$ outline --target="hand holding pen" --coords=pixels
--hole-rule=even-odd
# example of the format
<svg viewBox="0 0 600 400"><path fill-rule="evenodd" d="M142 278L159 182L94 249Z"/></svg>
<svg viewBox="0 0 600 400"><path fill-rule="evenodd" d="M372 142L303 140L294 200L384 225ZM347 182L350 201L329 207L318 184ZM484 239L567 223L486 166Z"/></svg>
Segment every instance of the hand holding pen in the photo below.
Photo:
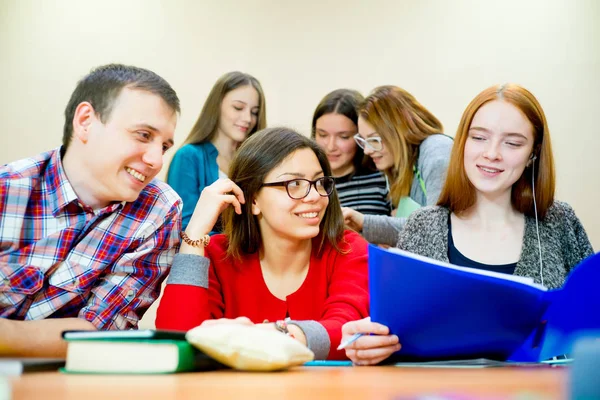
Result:
<svg viewBox="0 0 600 400"><path fill-rule="evenodd" d="M348 322L342 328L342 340L338 349L344 348L347 356L356 365L370 365L377 364L386 359L392 354L401 348L397 335L390 335L388 327L378 323L371 322L370 318L366 318L361 320Z"/></svg>

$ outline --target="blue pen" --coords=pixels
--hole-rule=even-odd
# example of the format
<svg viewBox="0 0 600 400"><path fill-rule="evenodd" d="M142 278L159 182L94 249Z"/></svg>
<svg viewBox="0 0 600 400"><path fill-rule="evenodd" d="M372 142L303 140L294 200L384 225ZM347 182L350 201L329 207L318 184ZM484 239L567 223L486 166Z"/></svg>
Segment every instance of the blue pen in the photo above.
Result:
<svg viewBox="0 0 600 400"><path fill-rule="evenodd" d="M341 350L344 349L365 334L363 333L356 333L345 341L340 344L337 348L337 350Z"/></svg>

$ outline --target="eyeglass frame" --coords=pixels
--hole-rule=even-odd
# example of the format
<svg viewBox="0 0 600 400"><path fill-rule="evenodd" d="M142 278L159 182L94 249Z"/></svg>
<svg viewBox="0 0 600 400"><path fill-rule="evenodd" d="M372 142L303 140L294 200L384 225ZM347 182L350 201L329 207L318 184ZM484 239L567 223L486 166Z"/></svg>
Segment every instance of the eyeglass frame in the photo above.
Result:
<svg viewBox="0 0 600 400"><path fill-rule="evenodd" d="M284 181L273 182L263 183L260 187L280 187L282 186L286 188L286 192L291 199L296 200L301 200L307 197L310 193L312 187L314 187L317 194L322 197L329 197L333 192L335 188L335 181L333 177L329 176L324 176L314 180L310 180L305 178L296 178ZM299 181L305 181L309 183L308 189L305 194L301 197L297 198L292 196L289 191L288 185L292 182L301 180ZM316 185L320 181L324 180L327 179L331 181L331 189L328 193L324 195L320 193ZM321 186L324 188L326 186Z"/></svg>
<svg viewBox="0 0 600 400"><path fill-rule="evenodd" d="M365 139L357 133L353 137L356 143L360 148L364 150L366 145L370 150L375 151L379 151L383 150L383 143L382 138L378 136L372 137ZM378 143L379 144L379 148L375 148L369 141L373 141Z"/></svg>

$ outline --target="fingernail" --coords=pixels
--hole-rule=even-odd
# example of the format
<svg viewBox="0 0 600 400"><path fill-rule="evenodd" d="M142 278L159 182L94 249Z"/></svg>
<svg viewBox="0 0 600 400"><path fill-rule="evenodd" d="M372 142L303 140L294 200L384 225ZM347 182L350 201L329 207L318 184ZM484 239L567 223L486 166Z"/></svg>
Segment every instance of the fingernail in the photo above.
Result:
<svg viewBox="0 0 600 400"><path fill-rule="evenodd" d="M390 341L392 344L397 343L399 342L399 338L395 335L392 335L390 339Z"/></svg>

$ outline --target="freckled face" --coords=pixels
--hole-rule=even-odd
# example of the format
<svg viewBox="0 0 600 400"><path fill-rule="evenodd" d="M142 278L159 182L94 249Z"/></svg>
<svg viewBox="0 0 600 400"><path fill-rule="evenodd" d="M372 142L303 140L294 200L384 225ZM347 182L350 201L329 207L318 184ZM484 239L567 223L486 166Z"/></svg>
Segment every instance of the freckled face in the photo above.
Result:
<svg viewBox="0 0 600 400"><path fill-rule="evenodd" d="M465 145L464 156L464 168L470 181L480 193L491 194L504 194L511 191L513 185L522 175L526 167L533 149L533 126L521 111L513 105L505 101L495 100L484 104L475 114L469 130Z"/></svg>

